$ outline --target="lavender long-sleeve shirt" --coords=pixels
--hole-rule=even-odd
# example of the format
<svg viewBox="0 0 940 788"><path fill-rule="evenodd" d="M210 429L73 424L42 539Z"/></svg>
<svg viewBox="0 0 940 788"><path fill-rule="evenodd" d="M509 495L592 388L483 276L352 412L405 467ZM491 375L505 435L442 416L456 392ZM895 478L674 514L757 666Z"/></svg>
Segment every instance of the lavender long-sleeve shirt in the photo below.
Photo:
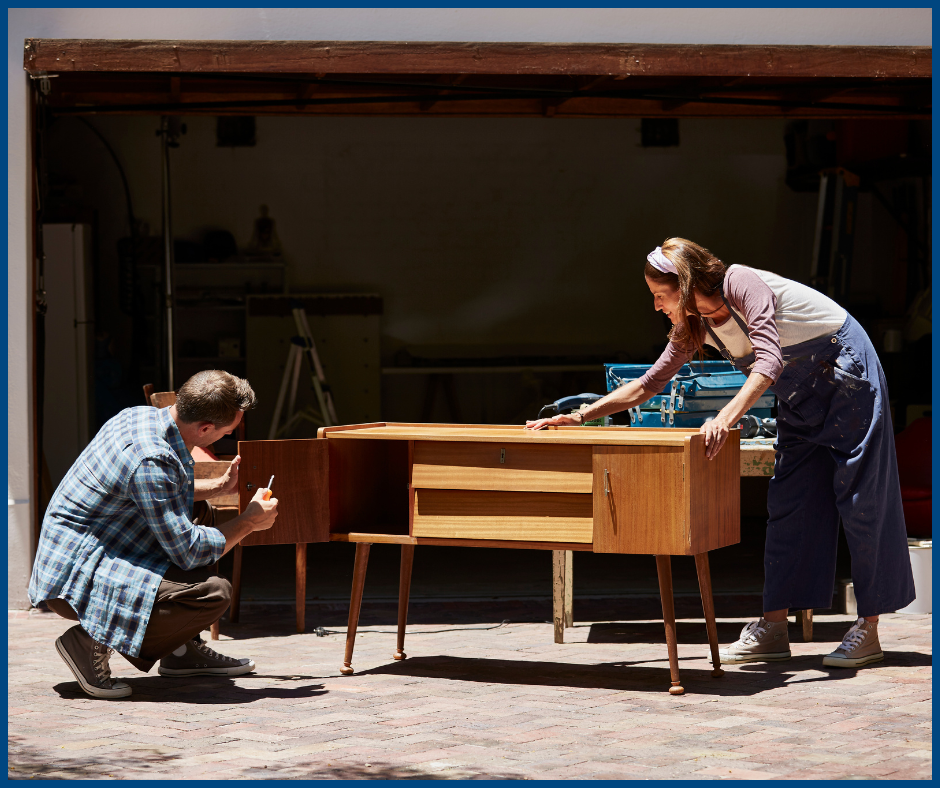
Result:
<svg viewBox="0 0 940 788"><path fill-rule="evenodd" d="M783 367L782 355L776 320L777 299L774 292L755 270L744 266L735 265L728 268L724 281L724 294L729 306L743 318L749 333L749 346L753 348L756 359L751 371L760 373L776 381ZM683 364L687 363L694 353L694 348L687 348L670 341L660 357L638 381L644 390L654 393L660 393ZM734 334L744 335L734 318L730 316L723 324L711 326L734 354L734 349L722 334L728 333L738 339ZM705 343L716 346L710 336L706 336ZM736 357L746 354L736 353Z"/></svg>

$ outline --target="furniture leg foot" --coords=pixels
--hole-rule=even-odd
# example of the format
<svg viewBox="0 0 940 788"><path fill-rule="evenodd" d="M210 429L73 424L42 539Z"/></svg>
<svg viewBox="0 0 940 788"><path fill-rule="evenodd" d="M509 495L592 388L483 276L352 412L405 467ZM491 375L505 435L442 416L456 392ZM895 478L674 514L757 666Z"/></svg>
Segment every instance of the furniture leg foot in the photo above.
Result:
<svg viewBox="0 0 940 788"><path fill-rule="evenodd" d="M813 638L813 609L806 609L802 611L802 629L804 642L812 642Z"/></svg>
<svg viewBox="0 0 940 788"><path fill-rule="evenodd" d="M723 676L724 672L721 668L711 580L708 556L708 552L694 555L704 614L713 667L712 676L717 677Z"/></svg>
<svg viewBox="0 0 940 788"><path fill-rule="evenodd" d="M356 546L353 581L348 621L344 661L340 671L343 675L350 675L354 672L351 665L362 599L368 559L371 543L357 543Z"/></svg>
<svg viewBox="0 0 940 788"><path fill-rule="evenodd" d="M656 560L666 638L670 669L670 674L672 686L669 690L670 694L676 695L683 694L684 690L680 685L678 662L677 643L671 567L671 557L667 555L657 555Z"/></svg>
<svg viewBox="0 0 940 788"><path fill-rule="evenodd" d="M395 660L403 660L407 656L404 651L404 645L412 572L414 552L414 544L402 544L401 549L400 582L398 616L398 625L396 651L393 656Z"/></svg>
<svg viewBox="0 0 940 788"><path fill-rule="evenodd" d="M219 633L220 621L215 621L210 626L210 640L219 640Z"/></svg>

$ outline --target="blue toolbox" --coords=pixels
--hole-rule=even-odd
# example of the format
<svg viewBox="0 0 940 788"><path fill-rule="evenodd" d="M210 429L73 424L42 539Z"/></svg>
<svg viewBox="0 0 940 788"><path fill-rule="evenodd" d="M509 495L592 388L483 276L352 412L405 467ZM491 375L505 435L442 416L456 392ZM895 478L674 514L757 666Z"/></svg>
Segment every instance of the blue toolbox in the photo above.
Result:
<svg viewBox="0 0 940 788"><path fill-rule="evenodd" d="M682 366L664 392L635 407L628 410L631 426L692 428L700 426L719 412L741 389L747 376L738 370L727 360L714 361L696 361ZM651 368L650 364L605 364L607 388L608 393L628 382L639 378ZM761 396L747 414L760 421L770 418L775 397L769 392Z"/></svg>

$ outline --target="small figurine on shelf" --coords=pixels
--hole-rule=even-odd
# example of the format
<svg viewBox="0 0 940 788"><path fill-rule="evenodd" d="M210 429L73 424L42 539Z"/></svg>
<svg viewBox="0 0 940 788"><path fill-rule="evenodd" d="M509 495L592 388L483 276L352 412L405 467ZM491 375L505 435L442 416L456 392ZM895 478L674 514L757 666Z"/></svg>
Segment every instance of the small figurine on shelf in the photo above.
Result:
<svg viewBox="0 0 940 788"><path fill-rule="evenodd" d="M282 252L281 244L278 238L275 226L275 219L268 217L268 205L260 205L260 216L255 220L253 233L247 249L248 255L254 257L269 258L280 257Z"/></svg>

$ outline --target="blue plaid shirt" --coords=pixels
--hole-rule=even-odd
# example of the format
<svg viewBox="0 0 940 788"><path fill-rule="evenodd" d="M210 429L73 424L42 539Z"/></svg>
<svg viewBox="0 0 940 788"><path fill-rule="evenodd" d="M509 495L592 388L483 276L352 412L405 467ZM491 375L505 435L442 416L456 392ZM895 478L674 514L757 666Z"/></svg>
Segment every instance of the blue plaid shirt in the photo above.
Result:
<svg viewBox="0 0 940 788"><path fill-rule="evenodd" d="M130 656L138 656L160 583L171 562L185 571L216 562L224 552L225 538L218 529L193 525L194 481L193 460L168 409L145 407L127 408L107 422L75 462L55 492L45 514L29 588L29 600L35 605L47 599L65 598L78 615L82 626L95 640Z"/></svg>

